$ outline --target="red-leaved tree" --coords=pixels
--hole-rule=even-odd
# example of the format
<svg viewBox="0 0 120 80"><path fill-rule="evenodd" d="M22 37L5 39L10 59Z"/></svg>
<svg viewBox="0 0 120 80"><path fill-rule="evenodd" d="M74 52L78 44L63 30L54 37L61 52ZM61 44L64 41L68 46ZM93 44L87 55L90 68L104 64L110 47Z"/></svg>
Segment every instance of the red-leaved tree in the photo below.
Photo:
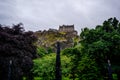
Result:
<svg viewBox="0 0 120 80"><path fill-rule="evenodd" d="M28 80L32 80L33 78L32 79L32 74L31 69L33 65L32 58L33 60L36 56L36 47L33 45L36 40L36 38L37 37L33 36L33 32L30 31L26 32L24 31L23 27L20 26L23 24L19 24L17 25L13 25L13 27L4 26L0 25L0 80L22 80L23 76L27 77Z"/></svg>

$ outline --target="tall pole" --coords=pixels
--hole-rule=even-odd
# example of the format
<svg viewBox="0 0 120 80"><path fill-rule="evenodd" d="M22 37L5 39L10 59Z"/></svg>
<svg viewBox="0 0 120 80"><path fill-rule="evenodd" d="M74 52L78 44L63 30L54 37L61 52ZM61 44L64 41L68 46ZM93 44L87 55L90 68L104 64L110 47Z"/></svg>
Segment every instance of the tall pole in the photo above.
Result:
<svg viewBox="0 0 120 80"><path fill-rule="evenodd" d="M12 60L9 61L9 65L8 76L8 80L11 80L11 72Z"/></svg>
<svg viewBox="0 0 120 80"><path fill-rule="evenodd" d="M109 58L108 61L108 78L109 80L113 80L112 73L111 64Z"/></svg>
<svg viewBox="0 0 120 80"><path fill-rule="evenodd" d="M57 48L56 61L56 66L55 77L56 79L54 80L62 80L61 71L61 66L60 53L60 44L61 43L57 42Z"/></svg>

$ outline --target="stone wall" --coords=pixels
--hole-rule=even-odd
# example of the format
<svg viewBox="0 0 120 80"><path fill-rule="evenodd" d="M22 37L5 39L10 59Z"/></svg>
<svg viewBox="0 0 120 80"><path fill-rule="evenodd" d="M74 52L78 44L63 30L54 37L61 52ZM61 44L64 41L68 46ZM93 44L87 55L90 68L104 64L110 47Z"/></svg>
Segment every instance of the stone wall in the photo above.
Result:
<svg viewBox="0 0 120 80"><path fill-rule="evenodd" d="M59 32L68 32L74 35L77 35L77 31L74 29L74 25L61 25L63 26L59 26Z"/></svg>
<svg viewBox="0 0 120 80"><path fill-rule="evenodd" d="M59 26L59 31L62 32L71 32L76 31L74 29L74 25L61 25L63 26Z"/></svg>

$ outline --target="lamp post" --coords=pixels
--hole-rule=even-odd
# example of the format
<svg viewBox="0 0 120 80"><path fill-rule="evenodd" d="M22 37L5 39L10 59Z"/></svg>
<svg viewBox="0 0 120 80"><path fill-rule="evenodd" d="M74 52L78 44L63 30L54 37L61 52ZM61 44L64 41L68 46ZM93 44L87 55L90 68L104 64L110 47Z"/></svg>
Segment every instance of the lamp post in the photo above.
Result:
<svg viewBox="0 0 120 80"><path fill-rule="evenodd" d="M12 60L9 61L9 65L8 76L8 80L11 80L11 72Z"/></svg>
<svg viewBox="0 0 120 80"><path fill-rule="evenodd" d="M109 58L108 61L108 78L109 80L113 80L112 73L111 64Z"/></svg>

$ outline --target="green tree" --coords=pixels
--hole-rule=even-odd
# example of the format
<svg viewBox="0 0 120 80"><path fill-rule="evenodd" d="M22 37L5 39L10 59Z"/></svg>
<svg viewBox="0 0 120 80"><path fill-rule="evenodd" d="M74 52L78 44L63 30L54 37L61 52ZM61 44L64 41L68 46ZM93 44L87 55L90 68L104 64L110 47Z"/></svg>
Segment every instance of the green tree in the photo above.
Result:
<svg viewBox="0 0 120 80"><path fill-rule="evenodd" d="M54 80L55 78L55 66L56 54L54 53L50 53L52 54L45 55L44 57L37 59L34 60L34 65L33 70L32 70L35 76L39 77L43 80ZM62 72L63 80L64 80L64 77L67 77L69 75L70 71L70 58L66 57L68 56L62 55L61 56L61 62Z"/></svg>
<svg viewBox="0 0 120 80"><path fill-rule="evenodd" d="M83 55L85 56L82 56L81 62L80 60L77 68L79 71L79 72L78 76L79 80L103 80L101 76L99 75L101 75L100 72L100 71L97 64L96 64L95 60L90 58L88 55Z"/></svg>
<svg viewBox="0 0 120 80"><path fill-rule="evenodd" d="M45 48L41 47L37 47L37 54L41 57L45 56L47 54L47 50Z"/></svg>
<svg viewBox="0 0 120 80"><path fill-rule="evenodd" d="M119 77L120 69L117 67L120 67L120 64L118 62L120 59L120 52L119 54L120 50L120 25L119 21L115 18L111 18L109 19L105 21L104 21L103 25L99 25L94 29L90 29L86 28L82 29L82 31L80 35L81 39L80 43L81 43L84 48L82 51L86 54L88 54L90 58L95 59L96 64L97 62L98 68L101 68L101 72L100 72L104 77L105 79L105 75L108 75L103 73L107 73L109 72L106 72L107 66L106 67L107 61L108 60L110 60L112 65L112 70L113 68L114 73L117 73ZM118 80L120 79L118 76Z"/></svg>
<svg viewBox="0 0 120 80"><path fill-rule="evenodd" d="M72 47L74 48L68 48L62 51L63 54L71 58L71 60L70 65L71 63L70 76L69 77L74 80L77 78L78 78L79 71L78 68L79 61L81 60L81 54L79 50L79 49Z"/></svg>

